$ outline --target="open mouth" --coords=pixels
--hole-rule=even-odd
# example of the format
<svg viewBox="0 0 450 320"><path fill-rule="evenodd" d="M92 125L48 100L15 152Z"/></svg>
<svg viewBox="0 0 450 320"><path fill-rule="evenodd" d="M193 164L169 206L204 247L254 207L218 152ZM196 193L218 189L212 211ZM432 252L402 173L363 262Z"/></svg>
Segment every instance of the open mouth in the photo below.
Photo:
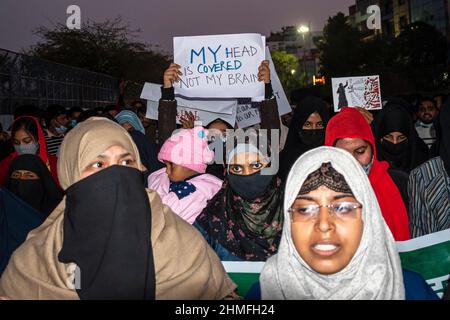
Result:
<svg viewBox="0 0 450 320"><path fill-rule="evenodd" d="M317 243L312 246L312 251L317 255L326 257L331 256L337 253L340 249L340 245L333 243Z"/></svg>

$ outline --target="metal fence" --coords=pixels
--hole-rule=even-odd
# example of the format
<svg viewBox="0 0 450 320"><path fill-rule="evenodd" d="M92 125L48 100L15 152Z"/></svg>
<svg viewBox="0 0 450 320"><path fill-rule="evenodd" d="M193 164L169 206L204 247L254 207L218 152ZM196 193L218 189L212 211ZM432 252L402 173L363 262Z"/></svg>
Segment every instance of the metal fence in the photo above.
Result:
<svg viewBox="0 0 450 320"><path fill-rule="evenodd" d="M52 104L60 104L67 108L78 106L85 108L94 108L117 102L118 96L119 79L106 75L28 56L6 50L0 48L0 114L12 114L19 105L31 104L43 109Z"/></svg>

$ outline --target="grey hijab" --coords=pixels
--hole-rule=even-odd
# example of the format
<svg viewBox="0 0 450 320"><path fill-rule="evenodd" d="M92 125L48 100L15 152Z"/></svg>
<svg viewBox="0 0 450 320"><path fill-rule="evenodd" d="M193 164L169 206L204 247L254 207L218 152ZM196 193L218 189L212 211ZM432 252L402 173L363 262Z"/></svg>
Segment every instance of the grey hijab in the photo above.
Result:
<svg viewBox="0 0 450 320"><path fill-rule="evenodd" d="M383 218L375 195L367 176L360 165L348 152L336 148L322 147L306 153L296 161L291 170L286 183L284 203L284 225L282 237L278 253L270 258L266 263L260 277L262 298L274 300L303 300L308 299L327 300L331 299L346 300L356 299L369 300L404 300L405 296L400 258L397 252L395 241ZM299 255L294 245L291 234L291 222L290 215L287 210L293 203L308 175L321 167L322 163L330 162L334 169L343 175L357 200L363 205L362 216L364 227L363 233L359 247L349 264L341 271L332 275L325 275L315 272Z"/></svg>

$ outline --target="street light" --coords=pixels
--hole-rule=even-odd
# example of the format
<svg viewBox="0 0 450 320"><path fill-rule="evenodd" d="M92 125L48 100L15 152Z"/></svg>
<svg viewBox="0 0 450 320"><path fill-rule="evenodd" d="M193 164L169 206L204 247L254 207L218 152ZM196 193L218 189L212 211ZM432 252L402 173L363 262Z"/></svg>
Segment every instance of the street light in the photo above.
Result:
<svg viewBox="0 0 450 320"><path fill-rule="evenodd" d="M302 57L303 71L306 75L307 74L305 56L306 58L306 47L305 34L307 34L310 32L310 28L309 27L305 25L301 25L297 30L302 36L303 44L302 42L303 59Z"/></svg>
<svg viewBox="0 0 450 320"><path fill-rule="evenodd" d="M291 73L293 76L296 72L296 70L295 69L291 69Z"/></svg>
<svg viewBox="0 0 450 320"><path fill-rule="evenodd" d="M309 32L310 30L308 26L303 25L301 26L296 30L300 33L303 34L304 34Z"/></svg>

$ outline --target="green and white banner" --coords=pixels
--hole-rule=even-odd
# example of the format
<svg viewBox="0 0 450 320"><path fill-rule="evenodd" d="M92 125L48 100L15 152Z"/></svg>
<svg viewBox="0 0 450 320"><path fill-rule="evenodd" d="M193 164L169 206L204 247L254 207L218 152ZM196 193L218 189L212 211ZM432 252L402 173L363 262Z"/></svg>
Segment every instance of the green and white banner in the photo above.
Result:
<svg viewBox="0 0 450 320"><path fill-rule="evenodd" d="M447 230L417 238L407 241L397 242L397 246L402 263L402 268L409 270L414 271L422 275L431 288L442 298L444 292L450 275L450 229Z"/></svg>
<svg viewBox="0 0 450 320"><path fill-rule="evenodd" d="M397 246L402 263L403 269L414 271L420 274L437 294L442 297L450 277L450 229L440 232L413 239L408 241L397 242ZM259 276L264 266L264 262L228 262L223 262L225 269L229 275L238 286L238 291L241 296L245 296L254 284L259 281Z"/></svg>
<svg viewBox="0 0 450 320"><path fill-rule="evenodd" d="M247 295L248 291L251 289L252 285L259 281L259 276L264 266L265 262L237 262L223 261L222 263L226 271L230 277L236 284L238 287L238 291L239 295L243 297Z"/></svg>

